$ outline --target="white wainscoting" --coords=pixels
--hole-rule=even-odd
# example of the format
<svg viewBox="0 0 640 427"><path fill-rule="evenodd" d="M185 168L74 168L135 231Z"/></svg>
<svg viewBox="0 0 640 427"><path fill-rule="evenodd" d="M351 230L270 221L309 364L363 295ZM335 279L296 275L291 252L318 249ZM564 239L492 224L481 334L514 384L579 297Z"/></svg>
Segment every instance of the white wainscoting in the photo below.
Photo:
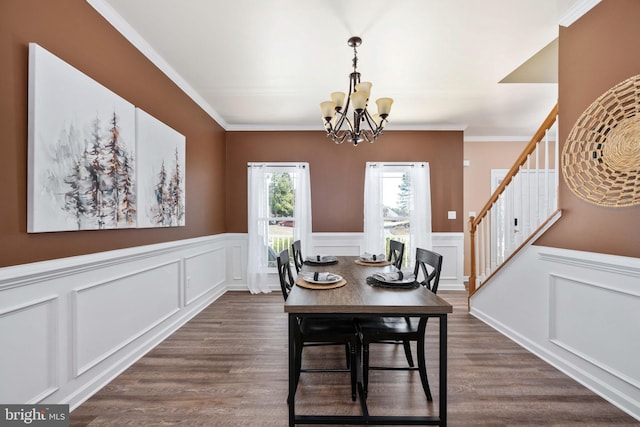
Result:
<svg viewBox="0 0 640 427"><path fill-rule="evenodd" d="M471 298L471 313L634 417L640 420L640 300L640 259L537 246L529 246Z"/></svg>
<svg viewBox="0 0 640 427"><path fill-rule="evenodd" d="M0 403L68 403L72 409L79 405L225 292L230 290L247 291L247 234L223 234L212 236L54 260L0 269L0 380ZM434 233L434 250L445 255L440 289L464 289L462 271L463 233ZM314 238L314 251L339 255L357 255L362 252L362 233L315 233ZM276 272L270 278L271 289L280 293Z"/></svg>
<svg viewBox="0 0 640 427"><path fill-rule="evenodd" d="M226 287L228 265L236 265L228 257L227 240L225 234L17 266L0 269L0 379L0 403L68 403L72 409L76 407L230 288Z"/></svg>

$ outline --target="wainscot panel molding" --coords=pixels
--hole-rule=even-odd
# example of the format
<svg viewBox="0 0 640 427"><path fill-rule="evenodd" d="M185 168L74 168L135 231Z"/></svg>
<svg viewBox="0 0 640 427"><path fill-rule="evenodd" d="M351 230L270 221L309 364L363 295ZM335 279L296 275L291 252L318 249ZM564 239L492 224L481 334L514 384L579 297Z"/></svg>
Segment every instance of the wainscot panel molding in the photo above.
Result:
<svg viewBox="0 0 640 427"><path fill-rule="evenodd" d="M74 366L74 377L78 377L157 326L180 310L180 292L179 285L180 259L174 259L147 268L104 280L72 290L72 312L71 323L73 330L72 342ZM114 316L114 312L121 315Z"/></svg>
<svg viewBox="0 0 640 427"><path fill-rule="evenodd" d="M227 281L232 283L239 271L227 268L235 263L228 256L235 249L227 247L226 235L216 235L9 267L0 269L0 340L3 350L0 355L0 401L19 403L67 403L74 409L216 299L228 290Z"/></svg>
<svg viewBox="0 0 640 427"><path fill-rule="evenodd" d="M443 262L440 280L439 289L444 290L465 290L463 270L464 266L464 233L432 233L432 244L433 250L443 256Z"/></svg>
<svg viewBox="0 0 640 427"><path fill-rule="evenodd" d="M229 290L237 290L248 291L247 278L248 239L246 233L225 233L226 243L226 254L225 258L226 266L226 285ZM279 291L279 283L276 274L273 280L272 288Z"/></svg>
<svg viewBox="0 0 640 427"><path fill-rule="evenodd" d="M471 297L471 314L493 327L640 421L640 418L640 343L640 259L538 246L530 246Z"/></svg>
<svg viewBox="0 0 640 427"><path fill-rule="evenodd" d="M42 401L59 389L59 372L57 371L58 347L56 339L57 333L57 311L58 299L56 295L40 298L27 298L20 305L8 306L3 305L0 309L0 341L2 348L0 355L0 372L2 379L0 383L0 401L16 403ZM11 365L11 369L5 368Z"/></svg>

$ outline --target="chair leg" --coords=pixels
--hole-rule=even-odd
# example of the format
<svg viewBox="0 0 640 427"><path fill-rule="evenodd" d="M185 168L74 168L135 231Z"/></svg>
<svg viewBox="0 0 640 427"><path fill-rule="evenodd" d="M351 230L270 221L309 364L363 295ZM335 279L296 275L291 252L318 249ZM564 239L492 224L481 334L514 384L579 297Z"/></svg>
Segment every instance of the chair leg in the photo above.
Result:
<svg viewBox="0 0 640 427"><path fill-rule="evenodd" d="M350 369L351 367L351 360L350 343L346 343L345 346L345 351L346 363L347 369Z"/></svg>
<svg viewBox="0 0 640 427"><path fill-rule="evenodd" d="M302 343L296 342L294 343L295 361L295 388L293 389L297 390L297 388L299 381L301 370ZM289 394L287 397L287 404L291 403L290 402L291 397Z"/></svg>
<svg viewBox="0 0 640 427"><path fill-rule="evenodd" d="M366 399L368 392L368 388L369 366L369 342L363 342L362 351L363 349L362 364L363 390L364 398Z"/></svg>
<svg viewBox="0 0 640 427"><path fill-rule="evenodd" d="M404 350L407 361L410 367L414 367L414 362L412 356L410 344L410 340L404 340L403 343Z"/></svg>
<svg viewBox="0 0 640 427"><path fill-rule="evenodd" d="M356 351L357 345L355 340L349 345L350 351L350 361L351 377L351 381L352 401L356 401L357 395L357 374Z"/></svg>
<svg viewBox="0 0 640 427"><path fill-rule="evenodd" d="M302 352L303 346L301 343L300 345L296 347L296 376L295 389L297 390L298 385L300 377L301 370Z"/></svg>
<svg viewBox="0 0 640 427"><path fill-rule="evenodd" d="M418 340L418 347L417 351L418 355L418 367L423 388L425 392L428 401L432 401L432 397L429 386L426 368L425 353L425 345L424 340Z"/></svg>

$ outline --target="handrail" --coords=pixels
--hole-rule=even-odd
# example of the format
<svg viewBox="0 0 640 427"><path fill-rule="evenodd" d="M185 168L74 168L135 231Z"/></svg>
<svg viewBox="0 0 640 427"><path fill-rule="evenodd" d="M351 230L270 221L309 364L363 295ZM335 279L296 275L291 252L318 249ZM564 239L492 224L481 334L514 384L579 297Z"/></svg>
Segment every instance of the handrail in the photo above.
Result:
<svg viewBox="0 0 640 427"><path fill-rule="evenodd" d="M525 239L513 253L499 266L493 271L490 274L486 279L485 277L485 282L489 280L493 276L512 258L516 255L518 251L526 246L535 238L539 237L538 234L539 234L552 223L552 221L558 217L562 214L562 210L558 209L537 228L529 237ZM469 293L469 297L477 290L478 289L474 289L474 292L470 292Z"/></svg>
<svg viewBox="0 0 640 427"><path fill-rule="evenodd" d="M473 294L476 289L476 282L477 278L476 271L476 257L475 236L478 226L487 215L490 210L504 192L506 188L517 174L522 166L526 163L529 157L537 148L537 144L542 141L547 131L555 124L558 112L558 104L556 103L537 131L522 152L477 216L473 216L469 218L470 234L470 265L469 288L469 295Z"/></svg>

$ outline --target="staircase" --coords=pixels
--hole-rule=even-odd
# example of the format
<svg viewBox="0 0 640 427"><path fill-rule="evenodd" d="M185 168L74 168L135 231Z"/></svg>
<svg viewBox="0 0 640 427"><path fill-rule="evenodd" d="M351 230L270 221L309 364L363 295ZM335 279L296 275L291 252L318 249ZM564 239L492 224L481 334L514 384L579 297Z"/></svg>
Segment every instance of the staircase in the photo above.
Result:
<svg viewBox="0 0 640 427"><path fill-rule="evenodd" d="M470 256L469 297L484 285L513 257L523 248L532 243L562 215L558 207L559 162L557 122L558 108L556 104L511 168L502 180L483 208L476 217L470 217Z"/></svg>

